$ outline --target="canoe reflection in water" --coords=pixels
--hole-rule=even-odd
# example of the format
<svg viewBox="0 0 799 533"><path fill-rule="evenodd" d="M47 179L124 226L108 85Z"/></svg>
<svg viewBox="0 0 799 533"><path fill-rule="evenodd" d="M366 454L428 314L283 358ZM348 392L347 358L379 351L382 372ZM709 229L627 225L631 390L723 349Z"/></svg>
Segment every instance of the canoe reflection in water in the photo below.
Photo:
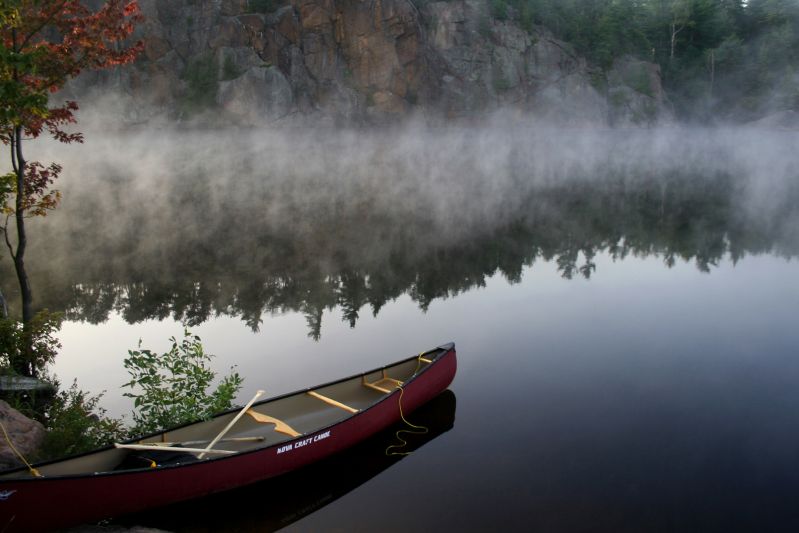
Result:
<svg viewBox="0 0 799 533"><path fill-rule="evenodd" d="M359 487L403 459L405 455L387 455L386 449L397 442L396 431L409 428L404 424L398 423L346 451L289 474L223 493L122 518L114 523L152 527L173 531L199 532L212 531L273 531L283 528L312 514ZM408 418L411 423L427 427L428 433L402 434L408 445L401 448L393 448L388 452L414 452L454 427L456 407L456 395L450 390L446 390L428 403L414 411ZM236 510L221 513L220 509Z"/></svg>

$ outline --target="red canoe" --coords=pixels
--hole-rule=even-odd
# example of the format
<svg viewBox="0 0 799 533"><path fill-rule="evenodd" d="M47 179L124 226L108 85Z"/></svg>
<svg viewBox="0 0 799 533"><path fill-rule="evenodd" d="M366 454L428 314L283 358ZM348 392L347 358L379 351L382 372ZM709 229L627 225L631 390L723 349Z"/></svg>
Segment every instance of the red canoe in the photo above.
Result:
<svg viewBox="0 0 799 533"><path fill-rule="evenodd" d="M457 364L454 344L448 344L427 352L369 372L282 396L249 404L243 409L230 410L206 421L186 425L67 459L34 465L43 477L33 477L24 468L0 474L0 531L25 531L50 529L117 516L238 487L288 472L345 449L400 420L400 401L403 414L408 414L446 389L454 378Z"/></svg>

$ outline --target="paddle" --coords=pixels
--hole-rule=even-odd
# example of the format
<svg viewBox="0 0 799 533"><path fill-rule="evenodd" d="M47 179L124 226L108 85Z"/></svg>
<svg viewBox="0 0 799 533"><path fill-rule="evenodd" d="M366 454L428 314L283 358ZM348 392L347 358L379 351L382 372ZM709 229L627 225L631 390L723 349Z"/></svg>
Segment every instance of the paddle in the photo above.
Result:
<svg viewBox="0 0 799 533"><path fill-rule="evenodd" d="M198 440L177 442L143 442L142 445L150 445L163 447L186 446L199 445L209 443L210 439L205 439L203 440ZM242 437L222 439L218 442L255 442L264 441L266 437L260 436L255 436L251 437Z"/></svg>
<svg viewBox="0 0 799 533"><path fill-rule="evenodd" d="M168 447L153 445L147 445L125 444L115 443L114 446L120 449L143 450L154 451L166 451ZM184 448L174 448L175 451L206 454L205 453L225 455L234 454L238 452L226 450L212 450L197 448Z"/></svg>
<svg viewBox="0 0 799 533"><path fill-rule="evenodd" d="M204 452L198 455L198 459L202 459L206 453L211 453L210 451L217 443L245 413L259 397L266 392L262 390L258 390L254 396L230 422L210 443L206 448Z"/></svg>

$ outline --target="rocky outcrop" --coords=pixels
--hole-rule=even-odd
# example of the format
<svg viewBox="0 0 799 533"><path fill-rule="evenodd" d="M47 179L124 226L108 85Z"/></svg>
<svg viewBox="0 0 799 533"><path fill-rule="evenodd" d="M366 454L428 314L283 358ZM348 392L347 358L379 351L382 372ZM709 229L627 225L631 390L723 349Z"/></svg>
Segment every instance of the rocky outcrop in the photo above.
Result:
<svg viewBox="0 0 799 533"><path fill-rule="evenodd" d="M571 123L647 123L667 112L657 67L640 61L625 60L607 74L591 65L543 28L522 29L510 16L506 21L491 18L487 1L459 0L418 3L421 7L409 0L175 0L170 1L142 0L140 5L147 18L138 31L146 46L136 65L101 78L87 76L70 88L81 94L93 87L112 88L128 96L121 105L132 121L167 115L184 119L213 108L214 118L252 126L301 115L332 121L382 122L422 110L427 117L468 117L499 109L510 109Z"/></svg>
<svg viewBox="0 0 799 533"><path fill-rule="evenodd" d="M45 435L45 430L41 423L28 418L12 407L6 401L0 400L0 420L15 448L25 457L30 457L41 445ZM0 470L17 467L23 464L8 444L4 435L0 435Z"/></svg>
<svg viewBox="0 0 799 533"><path fill-rule="evenodd" d="M431 42L435 54L440 60L440 91L443 107L449 116L460 116L483 110L502 107L529 111L542 118L553 118L572 123L604 123L607 113L606 101L593 82L602 73L586 65L586 61L578 56L569 45L558 40L541 27L527 33L513 22L493 20L488 16L487 3L478 1L433 2L425 8L426 19L431 23Z"/></svg>
<svg viewBox="0 0 799 533"><path fill-rule="evenodd" d="M672 115L665 93L661 85L661 73L658 65L629 57L623 57L616 61L607 74L609 114L609 120L614 125L630 125L645 124L649 125L671 119Z"/></svg>

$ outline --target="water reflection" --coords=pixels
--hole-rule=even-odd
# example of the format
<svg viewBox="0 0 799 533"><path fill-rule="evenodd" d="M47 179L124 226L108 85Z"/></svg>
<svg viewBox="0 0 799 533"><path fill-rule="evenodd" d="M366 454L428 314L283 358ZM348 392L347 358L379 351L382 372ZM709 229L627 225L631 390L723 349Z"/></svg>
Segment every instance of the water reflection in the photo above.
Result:
<svg viewBox="0 0 799 533"><path fill-rule="evenodd" d="M397 217L358 201L345 205L310 203L293 213L293 223L276 225L256 212L269 204L269 193L241 204L241 198L206 196L213 177L198 175L190 185L174 186L179 216L162 220L163 228L143 243L134 220L122 218L126 238L90 229L102 227L102 219L64 211L63 217L82 220L67 236L54 230L35 237L30 262L40 307L66 311L68 320L102 323L115 311L130 323L170 317L194 326L220 314L239 317L255 331L266 313L300 312L306 316L310 338L320 338L323 311L340 308L343 320L354 327L365 308L375 316L385 304L407 293L423 311L435 300L484 286L486 279L499 271L510 283L519 282L522 270L539 260L554 261L562 278L589 278L596 273L595 255L604 251L614 258L658 256L668 268L680 260L693 261L698 269L707 273L726 255L734 262L748 254L770 253L793 258L799 253L799 236L790 221L799 219L799 195L794 187L766 212L754 212L743 204L740 179L724 172L711 176L675 173L649 178L610 177L573 180L526 189L522 208L463 233L441 230L441 215ZM63 253L57 262L42 259L59 248L59 243L85 242L82 253ZM229 210L231 218L207 219L205 212Z"/></svg>
<svg viewBox="0 0 799 533"><path fill-rule="evenodd" d="M386 447L396 442L395 433L403 425L397 425L344 452L295 472L247 487L137 515L126 517L120 523L165 529L169 531L201 532L206 531L275 531L298 521L333 502L364 484L404 458L402 455L385 455ZM448 389L409 416L413 422L428 427L429 433L406 436L409 445L401 451L423 453L422 447L454 427L457 396Z"/></svg>

